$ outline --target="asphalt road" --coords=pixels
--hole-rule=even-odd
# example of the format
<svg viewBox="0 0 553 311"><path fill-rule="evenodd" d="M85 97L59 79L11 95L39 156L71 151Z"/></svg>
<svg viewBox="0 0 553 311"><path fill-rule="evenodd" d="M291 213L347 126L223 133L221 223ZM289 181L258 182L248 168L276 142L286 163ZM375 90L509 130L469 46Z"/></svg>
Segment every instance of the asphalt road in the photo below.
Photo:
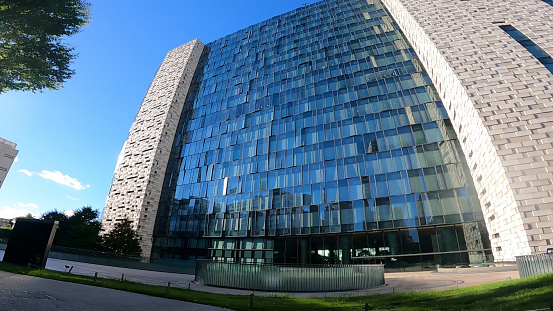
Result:
<svg viewBox="0 0 553 311"><path fill-rule="evenodd" d="M109 310L117 311L140 310L173 311L205 311L226 310L220 308L192 303L148 296L110 289L39 278L0 271L0 311L12 310L23 311L62 311L93 310L104 311Z"/></svg>

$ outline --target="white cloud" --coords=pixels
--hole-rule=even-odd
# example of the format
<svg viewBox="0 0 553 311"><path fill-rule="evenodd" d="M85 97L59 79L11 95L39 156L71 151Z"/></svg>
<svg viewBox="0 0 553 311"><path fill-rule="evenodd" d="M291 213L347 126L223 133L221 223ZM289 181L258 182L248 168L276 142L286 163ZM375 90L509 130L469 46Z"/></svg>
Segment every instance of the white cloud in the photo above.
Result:
<svg viewBox="0 0 553 311"><path fill-rule="evenodd" d="M24 169L18 171L27 175L27 176L38 175L45 179L51 180L55 182L72 188L76 190L82 190L90 187L90 185L83 185L78 179L68 176L70 175L65 175L59 171L51 171L43 170L39 173L35 172L31 172Z"/></svg>
<svg viewBox="0 0 553 311"><path fill-rule="evenodd" d="M39 206L33 203L25 203L27 204L20 202L17 203L11 206L16 207L29 207L37 209Z"/></svg>
<svg viewBox="0 0 553 311"><path fill-rule="evenodd" d="M22 169L20 170L18 171L25 174L28 176L32 176L34 173L24 169Z"/></svg>
<svg viewBox="0 0 553 311"><path fill-rule="evenodd" d="M14 162L18 162L18 157L16 156L14 160Z"/></svg>
<svg viewBox="0 0 553 311"><path fill-rule="evenodd" d="M79 199L73 197L67 196L65 196L69 199L75 201L79 201Z"/></svg>
<svg viewBox="0 0 553 311"><path fill-rule="evenodd" d="M15 204L12 206L4 206L0 207L0 218L8 219L12 219L17 217L21 217L25 216L30 213L33 217L38 218L42 215L41 214L27 209L25 207L37 208L39 207L35 204L31 203L24 204L20 202L20 203Z"/></svg>
<svg viewBox="0 0 553 311"><path fill-rule="evenodd" d="M68 210L63 213L68 217L70 217L74 215L74 211L72 210Z"/></svg>
<svg viewBox="0 0 553 311"><path fill-rule="evenodd" d="M76 190L82 190L90 187L90 185L83 185L75 178L73 178L67 175L62 174L60 171L55 171L53 172L45 170L42 170L39 176L44 177L42 178L48 179L60 184L65 185L72 188Z"/></svg>

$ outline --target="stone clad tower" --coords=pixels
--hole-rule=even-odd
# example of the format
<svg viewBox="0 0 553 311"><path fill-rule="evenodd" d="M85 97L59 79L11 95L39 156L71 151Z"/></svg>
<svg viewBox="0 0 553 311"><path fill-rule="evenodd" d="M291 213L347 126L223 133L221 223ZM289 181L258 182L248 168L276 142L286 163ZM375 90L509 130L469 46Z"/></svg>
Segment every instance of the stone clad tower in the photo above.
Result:
<svg viewBox="0 0 553 311"><path fill-rule="evenodd" d="M3 184L7 174L17 155L19 151L15 148L18 146L14 143L4 139L0 137L0 189Z"/></svg>
<svg viewBox="0 0 553 311"><path fill-rule="evenodd" d="M131 221L141 240L142 253L145 257L150 255L152 244L152 235L163 182L171 148L183 106L195 71L205 45L197 39L169 51L157 72L148 90L130 130L129 135L124 145L117 163L113 180L108 196L102 220L103 230L107 232L112 229L115 223L124 219Z"/></svg>

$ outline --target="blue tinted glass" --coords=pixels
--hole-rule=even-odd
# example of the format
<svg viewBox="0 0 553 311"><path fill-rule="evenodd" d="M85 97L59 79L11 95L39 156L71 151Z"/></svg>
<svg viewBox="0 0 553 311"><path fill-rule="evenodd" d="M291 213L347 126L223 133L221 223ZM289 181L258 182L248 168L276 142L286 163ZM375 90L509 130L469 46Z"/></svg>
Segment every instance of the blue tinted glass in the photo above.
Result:
<svg viewBox="0 0 553 311"><path fill-rule="evenodd" d="M346 180L339 180L338 184L339 190L339 197L341 201L345 201L349 200L348 181Z"/></svg>
<svg viewBox="0 0 553 311"><path fill-rule="evenodd" d="M405 170L406 168L404 159L403 154L401 149L396 149L391 151L392 159L394 166L395 170Z"/></svg>
<svg viewBox="0 0 553 311"><path fill-rule="evenodd" d="M387 173L388 186L390 194L391 195L400 195L405 193L405 191L403 188L403 183L401 179L401 176L399 172L388 174Z"/></svg>
<svg viewBox="0 0 553 311"><path fill-rule="evenodd" d="M538 46L533 43L532 41L528 40L530 44L526 45L523 44L529 52L537 58L544 57L551 59L547 53Z"/></svg>
<svg viewBox="0 0 553 311"><path fill-rule="evenodd" d="M385 173L380 175L376 175L375 177L376 179L377 195L379 197L385 197L389 195L387 182Z"/></svg>
<svg viewBox="0 0 553 311"><path fill-rule="evenodd" d="M352 225L354 222L354 217L352 208L351 204L340 204L340 221L342 225ZM341 231L352 231L346 229Z"/></svg>
<svg viewBox="0 0 553 311"><path fill-rule="evenodd" d="M380 229L381 228L391 228L392 226L391 219L392 221L392 216L390 204L390 200L388 198L384 199L376 199L377 215ZM389 223L386 221L390 221Z"/></svg>
<svg viewBox="0 0 553 311"><path fill-rule="evenodd" d="M323 188L322 190L323 184L319 183L312 185L312 190L311 195L312 195L311 199L311 204L321 204L323 200Z"/></svg>
<svg viewBox="0 0 553 311"><path fill-rule="evenodd" d="M419 238L407 230L392 231L397 228L446 223L451 224L482 218L480 209L467 180L460 149L443 104L435 98L432 84L408 43L399 34L394 23L388 25L385 33L381 33L383 17L388 14L380 5L353 0L328 3L323 1L271 19L209 43L203 55L185 104L171 163L175 170L168 173L169 187L163 188L168 200L159 204L171 208L157 221L170 224L163 239L190 236L223 236L242 238L224 242L228 247L237 249L253 236L262 240L260 248L269 250L261 257L267 264L290 251L293 255L281 260L299 260L296 240L275 242L272 236L279 236L376 230L380 241L367 254L408 251L418 248L418 241L410 241L406 236ZM547 66L553 62L526 38L515 33L520 42ZM338 239L325 238L320 248L309 250L339 249ZM204 239L205 248L223 249L223 241ZM188 250L162 250L167 254L182 254ZM234 254L226 250L224 255L209 254L218 259ZM359 237L369 242L368 233L360 233ZM285 245L286 250L278 249L277 243Z"/></svg>
<svg viewBox="0 0 553 311"><path fill-rule="evenodd" d="M359 176L359 173L357 161L356 157L349 157L351 158L346 158L344 159L344 163L346 171L345 170L346 176L344 177L348 178L352 177Z"/></svg>
<svg viewBox="0 0 553 311"><path fill-rule="evenodd" d="M440 203L439 197L437 192L428 192L427 195L427 201L426 201L428 205L431 217L428 221L433 224L438 224L443 223L443 212L442 207Z"/></svg>
<svg viewBox="0 0 553 311"><path fill-rule="evenodd" d="M390 200L392 212L392 216L394 221L394 227L407 227L408 223L409 215L408 208L404 196L397 196L395 197L391 197Z"/></svg>
<svg viewBox="0 0 553 311"><path fill-rule="evenodd" d="M502 29L514 39L520 43L523 46L535 57L551 72L553 73L553 66L550 65L553 63L553 58L546 52L535 43L532 41L521 32L514 27L510 25L499 26ZM543 1L551 5L552 0L545 0Z"/></svg>
<svg viewBox="0 0 553 311"><path fill-rule="evenodd" d="M413 135L411 131L411 127L407 126L398 129L398 133L400 141L402 147L406 147L414 145L414 140Z"/></svg>
<svg viewBox="0 0 553 311"><path fill-rule="evenodd" d="M329 203L335 202L339 202L338 191L338 187L336 182L326 182L325 187L326 202Z"/></svg>
<svg viewBox="0 0 553 311"><path fill-rule="evenodd" d="M378 159L380 166L380 170L382 173L386 173L394 171L393 163L392 159L391 154L390 152L383 152L378 154Z"/></svg>
<svg viewBox="0 0 553 311"><path fill-rule="evenodd" d="M361 179L357 178L353 178L348 180L349 184L350 200L356 200L363 199L363 189L361 183Z"/></svg>
<svg viewBox="0 0 553 311"><path fill-rule="evenodd" d="M388 149L393 149L402 147L401 146L400 141L397 130L396 129L392 129L384 132Z"/></svg>
<svg viewBox="0 0 553 311"><path fill-rule="evenodd" d="M431 122L423 124L424 132L425 132L428 143L436 142L444 140L443 139L443 138L437 123L435 122Z"/></svg>
<svg viewBox="0 0 553 311"><path fill-rule="evenodd" d="M364 204L365 212L366 222L376 222L376 214L375 205L373 200L363 200Z"/></svg>
<svg viewBox="0 0 553 311"><path fill-rule="evenodd" d="M380 173L379 163L376 154L368 154L364 156L365 162L365 166L367 175L372 175Z"/></svg>
<svg viewBox="0 0 553 311"><path fill-rule="evenodd" d="M364 231L365 215L365 213L364 204L362 200L356 200L358 201L353 201L353 208L354 226L354 230L357 231Z"/></svg>

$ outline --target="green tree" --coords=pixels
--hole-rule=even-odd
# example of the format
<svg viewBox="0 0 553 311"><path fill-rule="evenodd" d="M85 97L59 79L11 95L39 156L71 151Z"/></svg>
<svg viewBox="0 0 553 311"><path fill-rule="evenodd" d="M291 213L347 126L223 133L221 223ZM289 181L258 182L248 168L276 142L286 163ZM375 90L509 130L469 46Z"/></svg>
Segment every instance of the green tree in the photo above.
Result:
<svg viewBox="0 0 553 311"><path fill-rule="evenodd" d="M102 237L101 245L102 245L101 249L104 251L121 254L134 255L140 256L142 252L140 245L138 236L136 232L132 227L132 223L126 219L121 222L116 223L111 231Z"/></svg>
<svg viewBox="0 0 553 311"><path fill-rule="evenodd" d="M24 219L35 219L35 218L31 213L27 213L25 216L17 217L19 220L19 218Z"/></svg>
<svg viewBox="0 0 553 311"><path fill-rule="evenodd" d="M90 16L89 4L83 0L0 0L0 93L11 90L38 91L45 89L59 89L65 81L75 73L69 66L76 57L73 47L62 42L63 37L73 35L89 22Z"/></svg>
<svg viewBox="0 0 553 311"><path fill-rule="evenodd" d="M10 220L9 223L9 228L13 228L14 224L17 219L37 219L30 213L28 213L24 216L20 216Z"/></svg>
<svg viewBox="0 0 553 311"><path fill-rule="evenodd" d="M43 214L41 218L44 220L57 221L60 223L67 221L68 217L65 214L65 213L57 211L58 210L54 210Z"/></svg>
<svg viewBox="0 0 553 311"><path fill-rule="evenodd" d="M99 235L101 227L100 221L98 219L99 214L97 210L93 210L91 206L85 206L75 211L73 215L68 217L65 213L56 210L45 213L41 218L45 220L56 220L59 222L53 244L59 246L92 250L97 249L100 240Z"/></svg>

